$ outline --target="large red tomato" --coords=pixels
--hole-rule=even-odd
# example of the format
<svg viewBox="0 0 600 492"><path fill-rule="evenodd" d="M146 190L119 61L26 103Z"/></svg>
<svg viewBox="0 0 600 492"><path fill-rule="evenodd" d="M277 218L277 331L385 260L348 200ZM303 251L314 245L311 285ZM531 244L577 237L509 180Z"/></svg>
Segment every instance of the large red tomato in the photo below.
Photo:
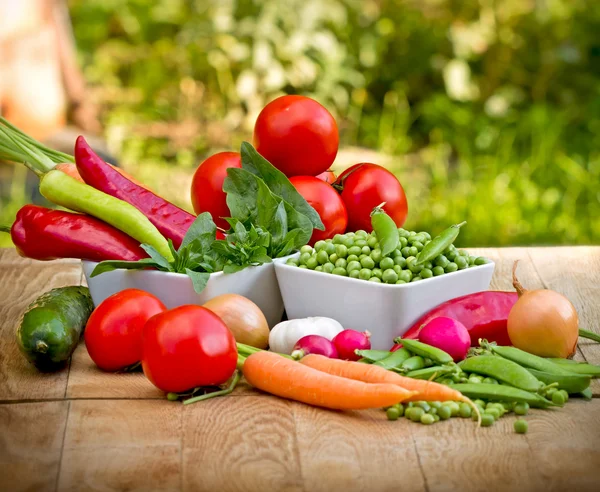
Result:
<svg viewBox="0 0 600 492"><path fill-rule="evenodd" d="M336 179L336 176L334 172L330 170L328 170L316 176L317 178L322 180L330 184L334 183Z"/></svg>
<svg viewBox="0 0 600 492"><path fill-rule="evenodd" d="M324 232L314 228L309 244L313 245L317 241L332 238L337 234L342 234L345 232L348 220L346 209L342 200L338 194L332 186L319 178L310 176L297 176L289 179L297 190L316 211L320 216L325 228Z"/></svg>
<svg viewBox="0 0 600 492"><path fill-rule="evenodd" d="M118 371L138 362L142 359L142 338L143 328L147 320L156 314L163 312L167 309L158 298L151 294L137 289L126 289L107 298L94 310L87 323L84 333L84 338L89 355L98 367L106 371Z"/></svg>
<svg viewBox="0 0 600 492"><path fill-rule="evenodd" d="M236 152L221 152L211 156L201 163L194 173L191 189L191 198L194 210L198 214L205 212L210 212L216 225L224 229L229 229L229 224L220 217L230 217L230 212L226 203L226 194L222 189L224 180L227 176L227 169L232 167L241 168L241 161L240 154Z"/></svg>
<svg viewBox="0 0 600 492"><path fill-rule="evenodd" d="M308 97L293 95L279 97L265 106L258 116L254 130L254 144L258 152L280 170L288 176L308 175L315 176L327 170L334 160L338 150L339 137L337 125L332 115L318 102Z"/></svg>
<svg viewBox="0 0 600 492"><path fill-rule="evenodd" d="M223 321L211 311L203 307L194 305L186 305L169 310L155 316L146 323L143 334L143 351L142 366L147 379L164 392L182 392L196 387L218 385L227 381L235 371L237 362L237 347L234 337Z"/></svg>
<svg viewBox="0 0 600 492"><path fill-rule="evenodd" d="M364 230L368 231L372 230L370 214L375 207L385 202L385 210L400 228L405 222L408 211L407 199L402 186L396 177L388 170L378 165L370 163L359 163L345 170L337 179L336 187L342 187L341 196L348 213L348 231Z"/></svg>

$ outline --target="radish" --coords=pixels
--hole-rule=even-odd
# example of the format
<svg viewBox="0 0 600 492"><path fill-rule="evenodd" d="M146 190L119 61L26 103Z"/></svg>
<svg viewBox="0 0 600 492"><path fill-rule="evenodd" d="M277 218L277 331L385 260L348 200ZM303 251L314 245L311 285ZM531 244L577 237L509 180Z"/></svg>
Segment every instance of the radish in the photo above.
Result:
<svg viewBox="0 0 600 492"><path fill-rule="evenodd" d="M459 361L465 358L470 347L471 339L468 331L464 325L458 321L447 317L439 317L433 319L422 328L419 333L419 341L443 350L453 357L454 361Z"/></svg>
<svg viewBox="0 0 600 492"><path fill-rule="evenodd" d="M346 329L337 334L333 339L332 342L336 349L339 357L341 359L356 361L361 358L354 352L357 350L365 350L371 348L371 344L369 339L371 335L368 331L363 332L355 331L357 330Z"/></svg>
<svg viewBox="0 0 600 492"><path fill-rule="evenodd" d="M291 355L294 359L300 359L306 355L311 354L315 354L322 355L329 358L338 358L338 354L336 348L332 342L323 336L317 335L306 335L297 341L293 348Z"/></svg>

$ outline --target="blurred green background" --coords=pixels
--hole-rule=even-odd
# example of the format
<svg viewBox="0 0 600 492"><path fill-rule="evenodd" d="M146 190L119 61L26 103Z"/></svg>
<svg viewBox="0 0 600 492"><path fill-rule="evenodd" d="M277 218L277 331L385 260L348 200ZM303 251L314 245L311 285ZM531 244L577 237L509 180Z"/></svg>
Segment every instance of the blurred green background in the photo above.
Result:
<svg viewBox="0 0 600 492"><path fill-rule="evenodd" d="M262 106L280 94L303 94L316 98L336 116L341 132L341 150L335 170L364 160L388 166L400 179L410 200L407 227L436 233L452 223L467 220L469 225L461 230L460 245L478 246L562 244L600 244L600 10L595 0L378 0L156 0L149 5L145 0L70 0L69 5L80 61L90 88L90 95L100 106L105 140L124 168L168 198L189 209L188 187L194 168L212 152L238 148L242 140L251 140L253 123ZM13 180L11 191L5 196L0 221L9 222L25 197L19 190L23 177Z"/></svg>

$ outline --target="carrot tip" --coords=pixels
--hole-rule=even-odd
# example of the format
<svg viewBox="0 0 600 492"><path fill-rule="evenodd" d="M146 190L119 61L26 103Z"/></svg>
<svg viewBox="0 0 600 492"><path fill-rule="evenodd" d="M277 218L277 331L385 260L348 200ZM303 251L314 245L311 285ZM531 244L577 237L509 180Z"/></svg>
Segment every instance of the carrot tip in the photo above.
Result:
<svg viewBox="0 0 600 492"><path fill-rule="evenodd" d="M462 401L468 404L476 414L477 416L477 427L481 427L481 423L482 417L481 419L481 414L477 405L473 404L475 403L467 397L463 395Z"/></svg>

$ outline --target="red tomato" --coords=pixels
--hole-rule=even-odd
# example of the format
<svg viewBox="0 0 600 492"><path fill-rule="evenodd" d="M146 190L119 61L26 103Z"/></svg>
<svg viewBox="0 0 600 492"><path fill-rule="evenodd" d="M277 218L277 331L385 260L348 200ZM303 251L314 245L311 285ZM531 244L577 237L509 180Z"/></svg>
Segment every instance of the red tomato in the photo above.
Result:
<svg viewBox="0 0 600 492"><path fill-rule="evenodd" d="M195 387L219 385L227 381L235 371L237 362L237 347L234 337L221 318L206 308L194 305L185 305L159 314L150 319L144 327L142 367L147 378L163 392L181 392Z"/></svg>
<svg viewBox="0 0 600 492"><path fill-rule="evenodd" d="M333 171L328 170L316 176L317 178L322 180L330 184L334 183L336 179L336 176Z"/></svg>
<svg viewBox="0 0 600 492"><path fill-rule="evenodd" d="M226 203L226 194L222 189L224 180L227 176L227 169L232 167L241 168L241 161L240 154L236 152L221 152L211 156L201 163L194 173L191 188L191 198L194 210L198 214L205 212L210 212L216 225L224 229L229 229L229 224L220 217L230 217L230 212Z"/></svg>
<svg viewBox="0 0 600 492"><path fill-rule="evenodd" d="M167 309L158 298L147 292L136 289L126 289L107 298L94 310L87 323L84 333L84 338L89 355L98 367L106 371L118 371L138 362L142 359L142 338L143 328L147 320L156 314L163 312Z"/></svg>
<svg viewBox="0 0 600 492"><path fill-rule="evenodd" d="M308 175L315 176L327 170L334 160L338 150L339 137L337 125L332 115L318 102L308 97L293 95L279 97L265 106L258 116L254 130L254 144L258 152L280 170L288 176Z"/></svg>
<svg viewBox="0 0 600 492"><path fill-rule="evenodd" d="M316 241L331 238L337 234L344 234L348 220L346 209L342 200L338 194L332 186L316 177L308 176L297 176L289 179L297 190L316 211L320 216L325 228L323 232L314 228L309 244L313 245Z"/></svg>
<svg viewBox="0 0 600 492"><path fill-rule="evenodd" d="M344 187L341 196L348 212L348 231L356 231L361 229L367 231L372 231L370 214L375 207L385 202L384 210L394 221L399 228L405 223L408 211L407 199L402 186L396 177L388 170L378 165L369 163L359 163L347 169L338 177L336 184Z"/></svg>

